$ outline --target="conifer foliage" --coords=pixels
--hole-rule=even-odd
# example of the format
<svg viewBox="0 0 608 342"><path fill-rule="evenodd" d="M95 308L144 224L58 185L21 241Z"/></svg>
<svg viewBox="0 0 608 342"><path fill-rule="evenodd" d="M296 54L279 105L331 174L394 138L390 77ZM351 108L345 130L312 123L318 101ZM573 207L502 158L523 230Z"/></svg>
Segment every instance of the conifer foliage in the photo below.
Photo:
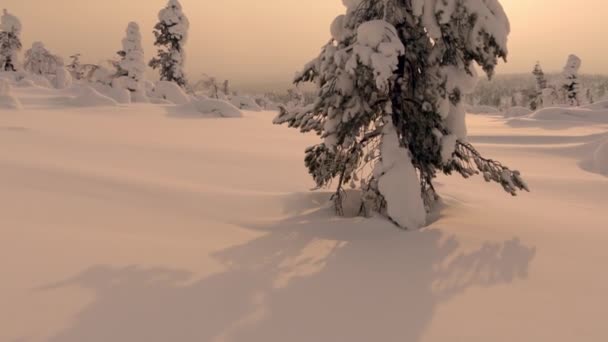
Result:
<svg viewBox="0 0 608 342"><path fill-rule="evenodd" d="M578 56L574 55L570 55L564 68L562 75L562 79L560 88L562 96L562 102L571 106L579 106L581 103L581 97L582 93L581 84L578 75L582 62Z"/></svg>
<svg viewBox="0 0 608 342"><path fill-rule="evenodd" d="M0 19L0 71L16 71L17 55L22 48L22 44L20 40L20 36L22 27L20 20L15 16L11 14L5 9L3 9L3 13Z"/></svg>
<svg viewBox="0 0 608 342"><path fill-rule="evenodd" d="M438 198L433 181L439 172L447 174L458 173L466 178L481 173L486 180L498 183L509 193L514 195L527 188L518 171L513 171L496 161L483 157L467 140L463 96L473 90L477 77L473 63L478 64L490 78L500 58L506 58L509 22L498 0L342 0L347 8L346 14L336 18L331 27L332 38L318 57L308 64L296 78L294 83L315 82L319 88L315 104L297 108L283 108L273 122L300 129L304 132L315 132L323 138L323 142L306 150L305 162L318 187L325 187L337 180L337 190L334 199L338 213L342 212L343 187L347 185L360 188L363 194L361 214L366 215L376 212L384 215L401 227L415 229L425 225L427 215Z"/></svg>
<svg viewBox="0 0 608 342"><path fill-rule="evenodd" d="M158 16L159 20L154 29L154 34L156 38L155 44L158 48L158 55L150 61L149 66L155 69L160 69L160 80L174 82L183 87L188 83L184 72L185 54L184 47L188 37L189 22L183 11L182 6L178 0L169 0L167 6L160 11Z"/></svg>

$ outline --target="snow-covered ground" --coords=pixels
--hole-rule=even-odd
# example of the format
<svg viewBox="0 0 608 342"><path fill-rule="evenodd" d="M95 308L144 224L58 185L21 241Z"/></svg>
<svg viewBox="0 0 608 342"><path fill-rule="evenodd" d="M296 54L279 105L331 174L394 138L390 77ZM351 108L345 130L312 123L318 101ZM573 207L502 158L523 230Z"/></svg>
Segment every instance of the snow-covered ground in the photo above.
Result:
<svg viewBox="0 0 608 342"><path fill-rule="evenodd" d="M273 112L245 112L244 118L209 118L175 114L173 106L147 104L86 108L65 105L65 99L38 88L16 88L11 91L24 107L20 110L0 109L0 341L102 342L233 341L251 342L372 341L563 342L608 340L608 276L605 265L608 255L608 177L600 174L603 153L607 153L608 121L560 118L559 122L530 117L508 120L495 116L468 116L470 137L482 152L521 170L533 191L514 199L497 186L485 184L481 178L442 177L440 190L446 203L440 217L429 228L412 232L401 231L382 219L336 218L326 204L328 193L308 191L313 185L303 165L303 150L318 139L271 123Z"/></svg>

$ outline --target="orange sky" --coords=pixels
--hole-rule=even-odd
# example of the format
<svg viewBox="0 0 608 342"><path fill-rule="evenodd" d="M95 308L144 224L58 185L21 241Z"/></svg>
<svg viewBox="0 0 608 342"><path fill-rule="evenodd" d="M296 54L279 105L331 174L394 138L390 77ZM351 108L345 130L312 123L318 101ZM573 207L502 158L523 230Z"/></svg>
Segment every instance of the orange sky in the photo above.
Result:
<svg viewBox="0 0 608 342"><path fill-rule="evenodd" d="M188 70L193 78L204 72L241 82L265 82L287 81L300 66L315 56L323 44L329 39L329 25L335 16L344 10L340 0L181 0L192 24L188 52ZM601 0L531 0L503 0L502 2L510 17L513 29L510 42L511 53L508 64L500 66L498 73L529 72L536 60L541 60L546 70L560 70L569 53L577 53L583 60L583 73L608 73L608 64L605 60L608 27L602 19L608 8L608 4ZM43 41L50 49L64 56L80 51L86 60L93 62L110 57L118 49L127 24L131 20L137 21L143 29L147 58L153 53L151 31L159 8L165 4L166 0L3 0L2 5L21 18L24 25L23 39L26 46L37 40Z"/></svg>

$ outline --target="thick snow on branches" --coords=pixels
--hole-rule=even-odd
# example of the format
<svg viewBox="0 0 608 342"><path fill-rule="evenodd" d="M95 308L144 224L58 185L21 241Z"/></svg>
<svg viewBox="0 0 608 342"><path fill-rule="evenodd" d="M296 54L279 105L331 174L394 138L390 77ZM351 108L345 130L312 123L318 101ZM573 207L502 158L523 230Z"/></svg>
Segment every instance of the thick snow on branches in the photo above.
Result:
<svg viewBox="0 0 608 342"><path fill-rule="evenodd" d="M178 0L169 0L167 6L160 11L158 16L159 22L156 24L154 33L156 37L155 45L159 47L158 52L158 56L152 59L149 64L154 69L160 69L161 80L174 82L183 87L188 83L184 72L185 56L184 47L188 37L189 23L188 19L183 12L182 6Z"/></svg>
<svg viewBox="0 0 608 342"><path fill-rule="evenodd" d="M477 64L491 77L499 59L506 59L510 24L498 0L414 0L405 2L393 0L343 0L347 13L336 18L330 28L332 39L317 58L311 62L296 77L295 82L315 82L319 88L314 105L297 108L282 108L275 122L297 128L304 132L316 131L325 141L306 150L306 165L319 187L329 186L336 177L339 181L335 197L337 211L342 212L342 186L348 184L355 188L358 180L363 193L362 213L373 211L386 215L401 227L416 228L424 225L425 210L430 211L438 198L433 182L438 172L450 173L457 172L466 178L482 172L487 180L499 183L511 194L527 188L517 171L512 171L493 160L483 158L467 140L463 97L475 87L477 76L473 64ZM411 184L419 184L415 190Z"/></svg>
<svg viewBox="0 0 608 342"><path fill-rule="evenodd" d="M138 23L132 22L127 26L126 35L122 42L123 50L118 53L122 56L122 60L118 63L120 76L114 82L115 87L120 88L124 88L128 90L132 93L132 99L139 102L146 102L145 87L145 77L146 65L144 59L144 53L141 40L142 39Z"/></svg>
<svg viewBox="0 0 608 342"><path fill-rule="evenodd" d="M18 61L18 54L22 47L22 44L20 38L22 27L20 20L15 16L11 14L4 8L2 16L0 16L0 71L14 71L17 69Z"/></svg>

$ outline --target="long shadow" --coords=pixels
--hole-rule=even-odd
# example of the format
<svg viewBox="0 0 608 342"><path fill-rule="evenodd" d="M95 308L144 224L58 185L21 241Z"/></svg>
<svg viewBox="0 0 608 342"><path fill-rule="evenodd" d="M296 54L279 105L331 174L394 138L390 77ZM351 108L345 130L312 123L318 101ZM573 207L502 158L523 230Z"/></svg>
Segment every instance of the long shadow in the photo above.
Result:
<svg viewBox="0 0 608 342"><path fill-rule="evenodd" d="M156 268L93 266L72 278L44 287L43 291L72 286L93 290L97 298L76 316L71 326L49 340L55 342L120 342L215 341L258 342L286 341L295 342L326 341L418 341L431 321L439 305L471 288L507 284L527 276L528 268L535 255L535 249L525 246L517 239L500 242L487 242L475 250L465 250L456 239L434 229L411 232L399 231L382 220L336 219L329 210L312 210L319 197L315 195L307 199L298 196L289 206L300 213L282 222L250 224L249 228L264 231L265 235L242 245L226 249L212 256L226 266L224 272L201 279L186 271Z"/></svg>

